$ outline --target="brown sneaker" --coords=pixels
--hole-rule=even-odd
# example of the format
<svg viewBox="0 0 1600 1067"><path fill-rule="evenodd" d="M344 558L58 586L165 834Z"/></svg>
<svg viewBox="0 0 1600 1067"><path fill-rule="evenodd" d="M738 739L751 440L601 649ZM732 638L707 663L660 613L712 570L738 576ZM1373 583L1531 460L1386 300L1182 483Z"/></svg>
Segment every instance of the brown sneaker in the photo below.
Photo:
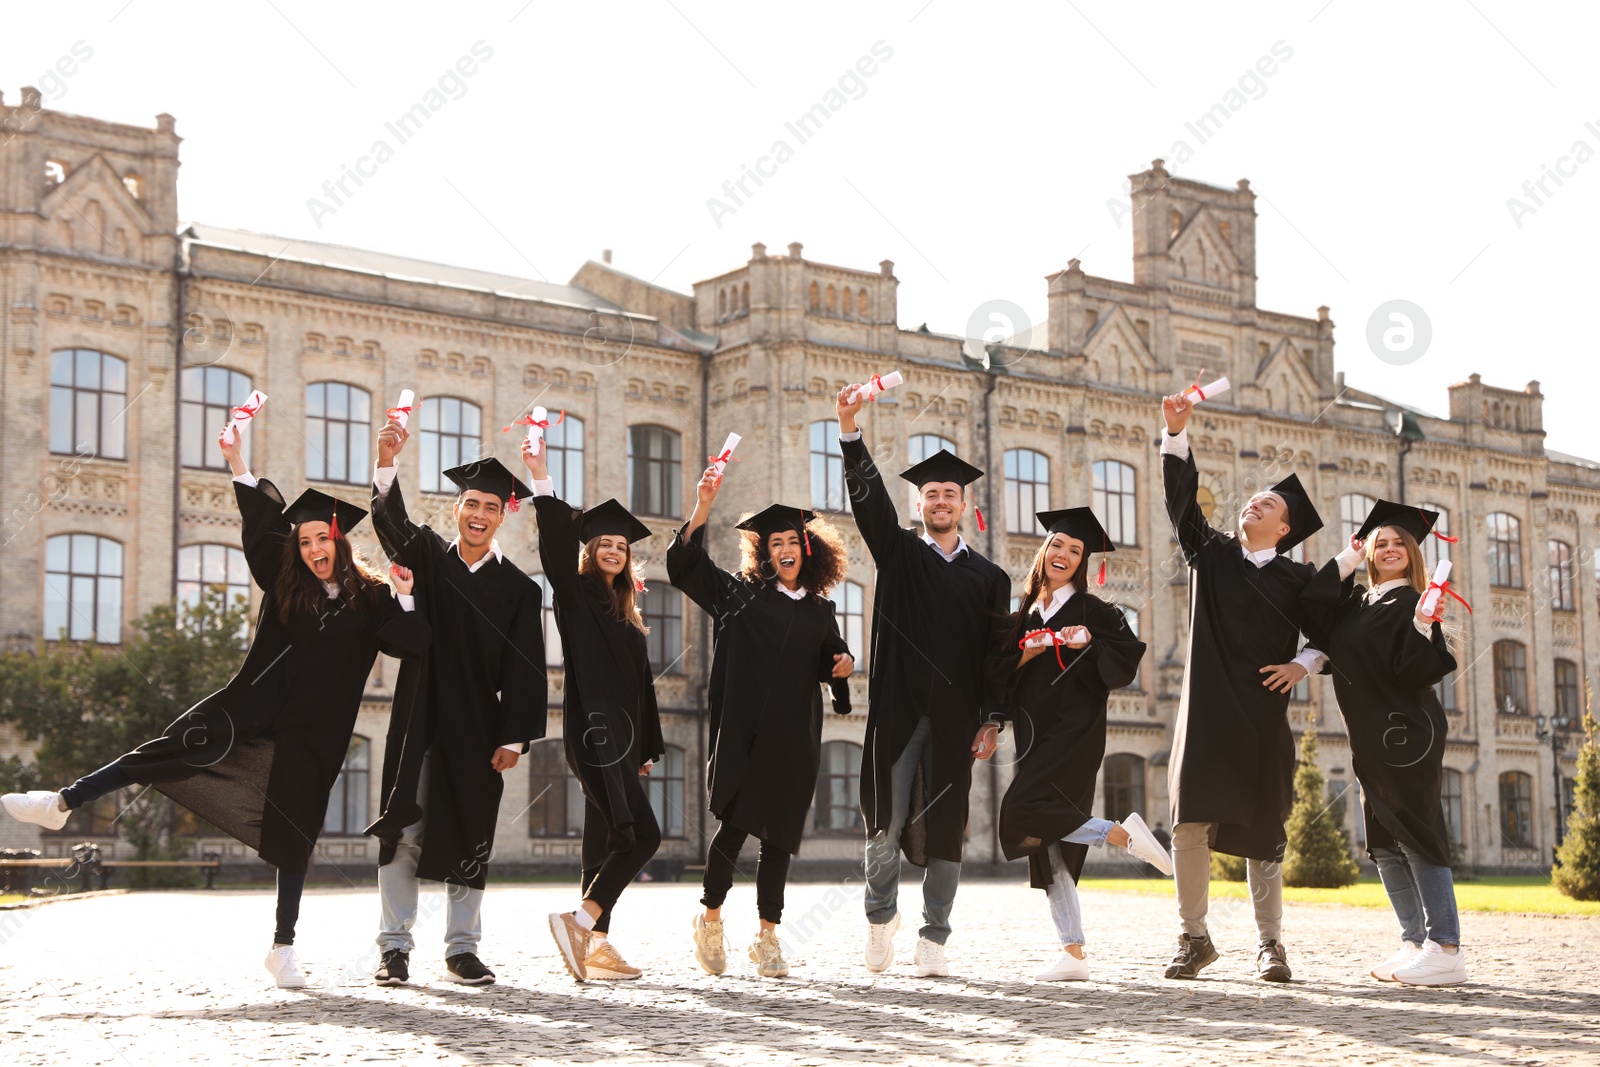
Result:
<svg viewBox="0 0 1600 1067"><path fill-rule="evenodd" d="M789 972L788 966L782 955L781 945L777 936L775 930L766 930L749 948L749 957L757 966L757 973L763 978L778 978L787 977Z"/></svg>
<svg viewBox="0 0 1600 1067"><path fill-rule="evenodd" d="M712 975L720 975L726 971L726 952L723 925L720 921L706 921L702 913L694 915L693 930L695 947L694 952L696 960L705 972Z"/></svg>
<svg viewBox="0 0 1600 1067"><path fill-rule="evenodd" d="M549 914L549 925L563 962L569 972L577 981L584 982L588 978L584 963L590 951L592 933L578 924L573 912Z"/></svg>
<svg viewBox="0 0 1600 1067"><path fill-rule="evenodd" d="M1285 949L1281 942L1274 940L1266 940L1259 946L1257 959L1258 975L1262 980L1274 982L1289 982L1291 978L1291 970L1287 962Z"/></svg>
<svg viewBox="0 0 1600 1067"><path fill-rule="evenodd" d="M626 980L639 978L642 974L641 970L628 964L609 941L596 939L591 942L588 954L583 964L587 977L594 980Z"/></svg>

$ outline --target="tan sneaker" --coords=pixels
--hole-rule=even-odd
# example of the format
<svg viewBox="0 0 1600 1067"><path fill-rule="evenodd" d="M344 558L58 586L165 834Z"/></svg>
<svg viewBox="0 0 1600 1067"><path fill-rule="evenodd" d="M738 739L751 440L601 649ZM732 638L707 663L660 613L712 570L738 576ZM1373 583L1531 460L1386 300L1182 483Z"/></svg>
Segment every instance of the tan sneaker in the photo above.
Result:
<svg viewBox="0 0 1600 1067"><path fill-rule="evenodd" d="M583 965L588 978L594 980L619 980L638 979L642 974L641 970L628 964L608 940L593 940Z"/></svg>
<svg viewBox="0 0 1600 1067"><path fill-rule="evenodd" d="M563 962L570 974L581 983L588 978L585 968L585 961L590 951L592 932L579 925L573 912L549 914L549 925Z"/></svg>
<svg viewBox="0 0 1600 1067"><path fill-rule="evenodd" d="M788 966L783 957L780 943L775 930L766 930L749 948L749 959L757 965L757 972L761 977L770 978L788 977L789 971Z"/></svg>
<svg viewBox="0 0 1600 1067"><path fill-rule="evenodd" d="M726 944L722 923L718 921L706 921L703 914L694 915L693 928L696 960L705 972L712 975L720 975L726 971Z"/></svg>

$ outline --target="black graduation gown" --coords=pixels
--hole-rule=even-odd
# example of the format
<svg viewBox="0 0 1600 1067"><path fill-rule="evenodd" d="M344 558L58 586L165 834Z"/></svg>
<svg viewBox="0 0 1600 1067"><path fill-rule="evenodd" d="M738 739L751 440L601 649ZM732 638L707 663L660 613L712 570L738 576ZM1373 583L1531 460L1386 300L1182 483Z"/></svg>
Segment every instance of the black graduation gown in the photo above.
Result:
<svg viewBox="0 0 1600 1067"><path fill-rule="evenodd" d="M488 555L474 573L444 537L409 520L398 483L385 492L372 495L372 519L383 548L390 558L416 572L417 606L431 626L435 637L426 659L402 664L397 684L418 694L403 710L397 700L388 733L383 769L381 815L366 832L381 839L379 865L392 862L402 830L423 817L416 799L424 755L430 753L426 822L417 877L482 889L485 884L504 781L490 763L500 745L521 745L545 736L547 695L540 589L511 560Z"/></svg>
<svg viewBox="0 0 1600 1067"><path fill-rule="evenodd" d="M608 852L626 852L636 843L624 775L637 781L639 769L647 762L660 759L665 750L645 637L633 624L612 617L609 591L595 578L579 575L578 519L582 513L553 495L532 498L539 523L539 550L546 578L551 584L564 661L564 746L569 767L581 785L585 798L605 819Z"/></svg>
<svg viewBox="0 0 1600 1067"><path fill-rule="evenodd" d="M1368 849L1392 847L1396 840L1438 866L1450 866L1449 836L1441 805L1443 759L1448 723L1432 686L1458 666L1436 621L1425 639L1412 622L1421 595L1407 585L1388 590L1370 605L1365 602L1366 588L1350 579L1340 579L1337 561L1328 562L1301 595L1309 628L1319 647L1328 653L1336 697L1346 724L1355 773L1362 786Z"/></svg>
<svg viewBox="0 0 1600 1067"><path fill-rule="evenodd" d="M423 655L429 643L429 627L420 612L405 612L385 589L371 608L359 610L331 597L320 614L298 614L285 623L280 620L275 588L285 541L293 527L284 517L284 498L269 480L254 487L234 483L242 518L242 544L254 580L264 593L253 642L241 667L231 682L184 713L163 734L117 761L136 782L153 786L224 832L257 850L263 861L284 870L304 874L323 824L329 796L345 759L369 673L379 650L402 657ZM397 687L396 700L405 699L405 690Z"/></svg>
<svg viewBox="0 0 1600 1067"><path fill-rule="evenodd" d="M982 721L1003 717L1008 661L1010 579L1000 567L968 548L949 563L916 533L900 526L894 504L863 439L840 443L854 518L877 567L871 640L868 716L860 784L861 807L869 835L886 829L892 816L891 771L922 716L930 719L933 735L931 767L920 767L910 809L925 816L908 820L900 843L908 860L923 867L929 857L960 862L968 814L973 740Z"/></svg>
<svg viewBox="0 0 1600 1067"><path fill-rule="evenodd" d="M1224 853L1265 861L1281 861L1286 842L1285 825L1292 804L1295 745L1287 717L1289 694L1265 688L1260 668L1290 661L1296 654L1303 610L1298 597L1316 571L1311 565L1296 563L1279 554L1262 568L1245 558L1237 536L1216 531L1207 523L1197 501L1198 473L1192 456L1162 455L1166 506L1190 570L1189 646L1169 772L1172 822L1218 823L1213 849Z"/></svg>
<svg viewBox="0 0 1600 1067"><path fill-rule="evenodd" d="M798 852L817 782L822 716L821 684L831 684L836 712L849 714L848 680L831 678L835 655L850 651L839 632L832 601L810 593L798 601L767 582L753 582L718 568L704 549L705 526L686 539L681 528L665 555L669 580L714 618L714 654L709 687L710 755L708 767L709 809L722 821L794 855Z"/></svg>
<svg viewBox="0 0 1600 1067"><path fill-rule="evenodd" d="M1034 605L1016 635L1048 627L1051 631L1084 624L1090 630L1091 642L1081 650L1060 646L1061 664L1049 648L1012 674L1010 714L1016 730L1015 740L1020 757L1015 776L1001 803L998 837L1007 860L1028 856L1031 886L1044 889L1053 883L1053 873L1045 850L1092 818L1096 780L1105 754L1108 693L1133 682L1146 646L1133 635L1121 610L1091 594L1077 591L1047 620ZM1089 846L1070 842L1061 846L1074 883L1078 880ZM1042 841L1036 848L1023 849L1021 841L1030 836ZM1113 820L1127 813L1106 813Z"/></svg>

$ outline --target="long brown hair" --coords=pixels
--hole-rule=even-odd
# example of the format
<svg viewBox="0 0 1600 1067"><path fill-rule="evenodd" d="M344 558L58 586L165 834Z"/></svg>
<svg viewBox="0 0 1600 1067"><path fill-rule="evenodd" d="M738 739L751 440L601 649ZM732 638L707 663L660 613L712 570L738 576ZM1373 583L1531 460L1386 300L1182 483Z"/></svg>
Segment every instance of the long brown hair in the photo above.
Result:
<svg viewBox="0 0 1600 1067"><path fill-rule="evenodd" d="M1368 576L1373 585L1378 584L1378 569L1374 560L1378 537L1385 529L1397 533L1408 553L1408 566L1405 578L1409 585L1419 593L1425 593L1428 587L1429 578L1418 542L1409 531L1399 526L1382 526L1366 539L1363 551Z"/></svg>
<svg viewBox="0 0 1600 1067"><path fill-rule="evenodd" d="M1020 602L1018 626L1022 626L1030 609L1041 599L1048 588L1046 580L1046 552L1055 536L1067 536L1052 533L1046 537L1037 550L1024 583L1024 592ZM1077 594L1087 593L1087 576L1090 553L1086 547L1069 582Z"/></svg>
<svg viewBox="0 0 1600 1067"><path fill-rule="evenodd" d="M581 548L578 571L581 576L588 576L607 587L610 594L612 615L615 620L630 623L643 634L649 634L649 629L644 623L638 602L638 586L641 582L635 571L631 544L626 546L626 556L622 570L614 577L608 578L599 567L596 558L600 540L598 536L586 542Z"/></svg>
<svg viewBox="0 0 1600 1067"><path fill-rule="evenodd" d="M328 598L326 590L301 557L298 542L300 526L295 525L286 538L275 585L280 622L287 623L296 614L320 615ZM333 538L333 582L351 607L366 611L374 606L386 582L377 570L353 550L347 537Z"/></svg>
<svg viewBox="0 0 1600 1067"><path fill-rule="evenodd" d="M801 564L797 582L810 593L824 599L848 572L848 559L842 540L835 527L825 519L817 517L806 524L802 544L809 538L810 550L808 555L802 547ZM772 581L776 572L772 567L767 538L753 531L742 531L740 575L751 582Z"/></svg>

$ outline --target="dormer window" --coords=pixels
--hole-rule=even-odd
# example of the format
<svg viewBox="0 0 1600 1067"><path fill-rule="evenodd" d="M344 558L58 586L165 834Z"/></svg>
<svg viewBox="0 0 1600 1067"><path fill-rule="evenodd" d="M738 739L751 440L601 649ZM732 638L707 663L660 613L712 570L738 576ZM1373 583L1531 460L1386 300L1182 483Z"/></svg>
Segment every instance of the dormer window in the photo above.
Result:
<svg viewBox="0 0 1600 1067"><path fill-rule="evenodd" d="M141 177L137 174L131 172L123 177L123 184L131 196L137 200L142 199L142 194L143 182Z"/></svg>
<svg viewBox="0 0 1600 1067"><path fill-rule="evenodd" d="M45 182L48 187L54 187L64 182L67 176L68 168L64 162L57 160L47 160L45 164Z"/></svg>

